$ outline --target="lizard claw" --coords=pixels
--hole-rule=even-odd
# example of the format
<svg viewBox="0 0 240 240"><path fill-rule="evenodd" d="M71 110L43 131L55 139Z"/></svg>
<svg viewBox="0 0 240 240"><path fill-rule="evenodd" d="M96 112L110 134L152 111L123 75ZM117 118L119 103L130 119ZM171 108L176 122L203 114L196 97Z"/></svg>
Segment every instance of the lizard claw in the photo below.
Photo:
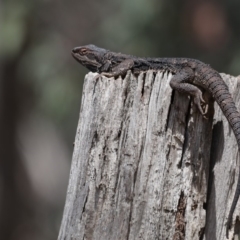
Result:
<svg viewBox="0 0 240 240"><path fill-rule="evenodd" d="M206 115L208 111L209 105L207 104L205 104L203 105L204 109L204 115Z"/></svg>
<svg viewBox="0 0 240 240"><path fill-rule="evenodd" d="M107 77L113 77L113 74L112 73L104 72L103 72L98 74L94 77L94 79L92 80L96 81L100 79L100 78L104 76Z"/></svg>
<svg viewBox="0 0 240 240"><path fill-rule="evenodd" d="M206 114L208 110L208 106L204 100L202 96L202 92L200 91L196 92L196 93L194 97L194 102L197 106L201 114L205 117ZM204 107L206 109L203 109L203 105Z"/></svg>
<svg viewBox="0 0 240 240"><path fill-rule="evenodd" d="M207 115L209 107L209 105L207 104L201 104L201 108L204 109L203 116L204 119L208 119Z"/></svg>
<svg viewBox="0 0 240 240"><path fill-rule="evenodd" d="M104 72L102 72L101 75L107 77L114 77L114 73Z"/></svg>
<svg viewBox="0 0 240 240"><path fill-rule="evenodd" d="M99 80L102 76L101 74L97 74L93 79L93 81L95 81Z"/></svg>

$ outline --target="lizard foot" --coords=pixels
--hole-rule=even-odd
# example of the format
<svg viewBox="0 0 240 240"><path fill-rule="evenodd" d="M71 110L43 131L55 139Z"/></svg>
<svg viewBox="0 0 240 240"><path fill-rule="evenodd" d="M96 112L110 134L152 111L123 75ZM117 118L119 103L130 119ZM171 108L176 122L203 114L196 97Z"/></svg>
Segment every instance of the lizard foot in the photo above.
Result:
<svg viewBox="0 0 240 240"><path fill-rule="evenodd" d="M99 74L95 76L93 80L97 81L98 79L104 76L105 77L109 78L114 77L115 78L119 76L118 74L117 76L117 74L113 72L114 73L103 72L101 73L99 73Z"/></svg>
<svg viewBox="0 0 240 240"><path fill-rule="evenodd" d="M206 114L208 110L208 106L204 100L202 96L202 92L200 91L199 91L195 93L194 98L194 102L197 106L201 114L205 117Z"/></svg>
<svg viewBox="0 0 240 240"><path fill-rule="evenodd" d="M209 105L206 103L202 103L201 106L204 111L203 113L205 114L201 115L204 117L202 118L208 119L207 114L208 116Z"/></svg>
<svg viewBox="0 0 240 240"><path fill-rule="evenodd" d="M95 81L99 80L100 77L101 79L102 75L101 74L97 74L93 79L93 81Z"/></svg>
<svg viewBox="0 0 240 240"><path fill-rule="evenodd" d="M100 78L104 76L110 78L111 77L115 77L114 73L113 73L101 72L103 73L99 73L99 74L95 76L93 80L96 81L100 79Z"/></svg>
<svg viewBox="0 0 240 240"><path fill-rule="evenodd" d="M103 72L102 71L101 75L107 77L111 78L109 77L115 77L115 73Z"/></svg>

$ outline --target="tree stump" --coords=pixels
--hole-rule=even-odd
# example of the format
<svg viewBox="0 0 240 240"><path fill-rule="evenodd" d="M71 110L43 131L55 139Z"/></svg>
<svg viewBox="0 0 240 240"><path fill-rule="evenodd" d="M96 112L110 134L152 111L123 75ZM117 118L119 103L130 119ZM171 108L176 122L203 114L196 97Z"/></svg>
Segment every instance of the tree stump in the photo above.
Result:
<svg viewBox="0 0 240 240"><path fill-rule="evenodd" d="M215 111L212 135L212 141L210 163L210 177L208 187L207 216L206 221L205 240L226 240L226 223L236 188L239 171L239 161L238 146L232 130L225 117L217 104L215 102L214 107ZM234 77L224 74L220 74L228 86L235 102L238 110L240 110L240 77ZM239 239L240 235L240 224L239 220L240 206L238 201L238 203L233 216L233 222L231 230L229 233L229 239Z"/></svg>
<svg viewBox="0 0 240 240"><path fill-rule="evenodd" d="M197 239L216 240L225 239L225 226L226 220L234 194L238 172L238 150L236 141L231 128L217 106L214 121L211 101L208 119L203 118L188 96L171 90L169 83L171 78L171 74L149 71L136 77L128 72L124 79L120 77L116 79L103 77L96 80L94 73L89 73L85 78L80 116L76 136L68 189L63 217L58 240L130 240L135 239L158 240L193 240ZM222 75L230 87L230 92L234 92L234 99L239 102L240 96L236 88L240 80L226 75ZM236 234L240 225L236 219L239 209L238 205L234 215L235 230Z"/></svg>

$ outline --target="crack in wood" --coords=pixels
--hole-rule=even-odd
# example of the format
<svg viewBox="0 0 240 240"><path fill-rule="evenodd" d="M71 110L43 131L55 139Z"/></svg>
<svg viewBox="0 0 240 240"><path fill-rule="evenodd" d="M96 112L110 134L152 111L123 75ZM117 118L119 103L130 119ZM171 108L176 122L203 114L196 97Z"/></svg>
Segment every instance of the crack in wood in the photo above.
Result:
<svg viewBox="0 0 240 240"><path fill-rule="evenodd" d="M169 109L168 107L167 119L165 127L165 132L166 132L169 126L170 118L170 114L172 110L173 106L174 99L175 95L175 91L173 90L172 89L171 95L171 99Z"/></svg>
<svg viewBox="0 0 240 240"><path fill-rule="evenodd" d="M188 133L189 135L188 131L189 123L191 116L191 101L189 101L188 109L187 112L185 120L185 124L184 137L182 149L182 153L181 158L178 164L177 165L180 170L182 167L183 159L185 152L187 148L188 140Z"/></svg>
<svg viewBox="0 0 240 240"><path fill-rule="evenodd" d="M173 236L173 240L184 240L185 238L185 231L186 225L185 218L186 200L186 196L185 198L184 193L185 192L181 191L177 208L175 223L175 232Z"/></svg>

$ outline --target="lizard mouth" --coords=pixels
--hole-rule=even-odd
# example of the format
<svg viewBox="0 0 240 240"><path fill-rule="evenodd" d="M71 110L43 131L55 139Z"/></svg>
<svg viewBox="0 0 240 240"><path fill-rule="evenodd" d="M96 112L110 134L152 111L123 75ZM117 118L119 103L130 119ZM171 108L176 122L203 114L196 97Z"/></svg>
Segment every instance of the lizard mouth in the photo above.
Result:
<svg viewBox="0 0 240 240"><path fill-rule="evenodd" d="M71 53L74 59L80 63L82 65L86 67L91 71L96 72L99 67L101 67L101 64L96 61L95 59L93 60L94 59L90 59L85 55L78 54L80 53L74 49L73 49Z"/></svg>
<svg viewBox="0 0 240 240"><path fill-rule="evenodd" d="M79 53L74 51L74 48L71 53L74 58L81 63L80 60L81 62L82 57Z"/></svg>
<svg viewBox="0 0 240 240"><path fill-rule="evenodd" d="M74 52L74 48L72 51L72 55L74 58L76 60L83 65L86 66L86 64L90 62L88 58L86 56L82 55L81 56L78 52Z"/></svg>

